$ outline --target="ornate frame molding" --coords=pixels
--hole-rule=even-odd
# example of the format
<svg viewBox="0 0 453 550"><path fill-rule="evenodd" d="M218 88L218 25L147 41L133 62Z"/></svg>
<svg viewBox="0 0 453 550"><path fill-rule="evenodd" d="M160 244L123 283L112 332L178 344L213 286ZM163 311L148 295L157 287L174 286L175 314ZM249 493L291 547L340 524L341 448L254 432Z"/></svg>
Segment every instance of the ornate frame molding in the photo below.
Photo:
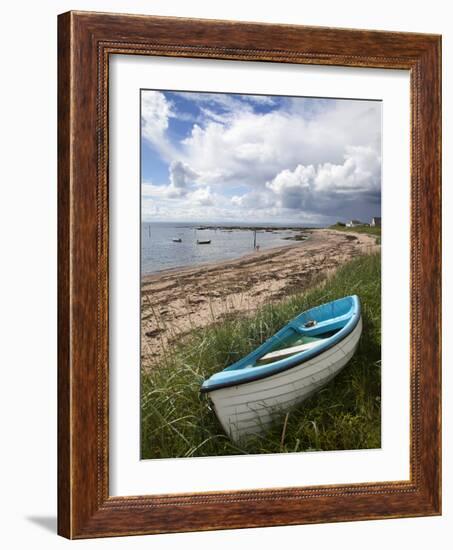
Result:
<svg viewBox="0 0 453 550"><path fill-rule="evenodd" d="M441 482L440 412L441 300L441 128L440 37L431 35L157 17L74 12L59 15L59 119L58 136L59 158L58 176L59 196L59 331L58 368L59 418L59 534L75 538L371 519L440 514ZM393 482L132 497L110 497L108 487L108 61L111 54L188 57L398 69L410 70L411 78L411 423L410 481Z"/></svg>

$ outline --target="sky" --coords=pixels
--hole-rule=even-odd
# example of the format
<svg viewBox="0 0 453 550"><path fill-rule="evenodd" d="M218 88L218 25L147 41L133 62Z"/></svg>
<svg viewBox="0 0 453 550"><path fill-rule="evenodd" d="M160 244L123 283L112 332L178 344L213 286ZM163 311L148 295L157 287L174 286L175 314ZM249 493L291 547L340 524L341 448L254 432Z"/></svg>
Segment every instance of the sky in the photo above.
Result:
<svg viewBox="0 0 453 550"><path fill-rule="evenodd" d="M142 221L176 221L315 224L323 225L354 219L369 222L372 216L381 216L381 102L356 100L189 92L176 92L141 90L141 123Z"/></svg>

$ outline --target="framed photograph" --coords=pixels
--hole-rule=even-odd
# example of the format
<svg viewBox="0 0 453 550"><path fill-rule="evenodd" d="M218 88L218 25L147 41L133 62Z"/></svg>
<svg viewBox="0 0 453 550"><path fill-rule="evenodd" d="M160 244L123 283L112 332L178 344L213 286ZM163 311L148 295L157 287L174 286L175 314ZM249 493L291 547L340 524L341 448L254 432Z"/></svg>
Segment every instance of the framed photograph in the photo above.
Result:
<svg viewBox="0 0 453 550"><path fill-rule="evenodd" d="M59 15L58 195L59 213L59 469L59 533L68 538L81 538L434 515L441 514L440 322L441 132L440 37L432 35L80 12Z"/></svg>

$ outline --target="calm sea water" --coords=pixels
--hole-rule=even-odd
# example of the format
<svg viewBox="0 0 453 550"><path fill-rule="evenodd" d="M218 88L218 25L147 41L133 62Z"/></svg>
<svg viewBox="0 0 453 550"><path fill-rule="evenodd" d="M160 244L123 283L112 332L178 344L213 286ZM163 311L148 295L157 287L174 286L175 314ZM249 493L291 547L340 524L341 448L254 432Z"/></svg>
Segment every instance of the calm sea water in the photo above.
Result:
<svg viewBox="0 0 453 550"><path fill-rule="evenodd" d="M171 268L196 265L212 262L237 258L252 252L254 243L254 231L245 229L232 229L233 225L237 227L240 224L222 224L221 228L197 230L200 224L192 225L185 223L153 223L143 222L141 228L141 270L143 275ZM301 232L276 227L271 231L265 231L265 227L257 231L256 241L262 250L289 244L295 241L285 239ZM211 244L203 245L197 244L197 240L211 240ZM173 242L172 238L180 238L182 242Z"/></svg>

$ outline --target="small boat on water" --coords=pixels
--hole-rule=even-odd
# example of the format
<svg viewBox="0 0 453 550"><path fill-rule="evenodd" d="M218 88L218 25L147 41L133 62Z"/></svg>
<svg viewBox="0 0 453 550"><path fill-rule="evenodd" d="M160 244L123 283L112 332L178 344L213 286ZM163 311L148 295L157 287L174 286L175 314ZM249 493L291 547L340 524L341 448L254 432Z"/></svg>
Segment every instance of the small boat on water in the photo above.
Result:
<svg viewBox="0 0 453 550"><path fill-rule="evenodd" d="M197 239L197 244L203 245L206 244L210 244L211 242L210 238L209 240L201 240Z"/></svg>
<svg viewBox="0 0 453 550"><path fill-rule="evenodd" d="M223 428L234 442L244 441L251 436L259 435L291 409L301 403L324 386L340 372L353 356L357 348L362 330L361 308L359 297L354 295L330 302L303 312L247 356L204 381L200 391L208 396Z"/></svg>
<svg viewBox="0 0 453 550"><path fill-rule="evenodd" d="M182 239L180 238L173 238L172 241L176 243L181 243L182 241Z"/></svg>

